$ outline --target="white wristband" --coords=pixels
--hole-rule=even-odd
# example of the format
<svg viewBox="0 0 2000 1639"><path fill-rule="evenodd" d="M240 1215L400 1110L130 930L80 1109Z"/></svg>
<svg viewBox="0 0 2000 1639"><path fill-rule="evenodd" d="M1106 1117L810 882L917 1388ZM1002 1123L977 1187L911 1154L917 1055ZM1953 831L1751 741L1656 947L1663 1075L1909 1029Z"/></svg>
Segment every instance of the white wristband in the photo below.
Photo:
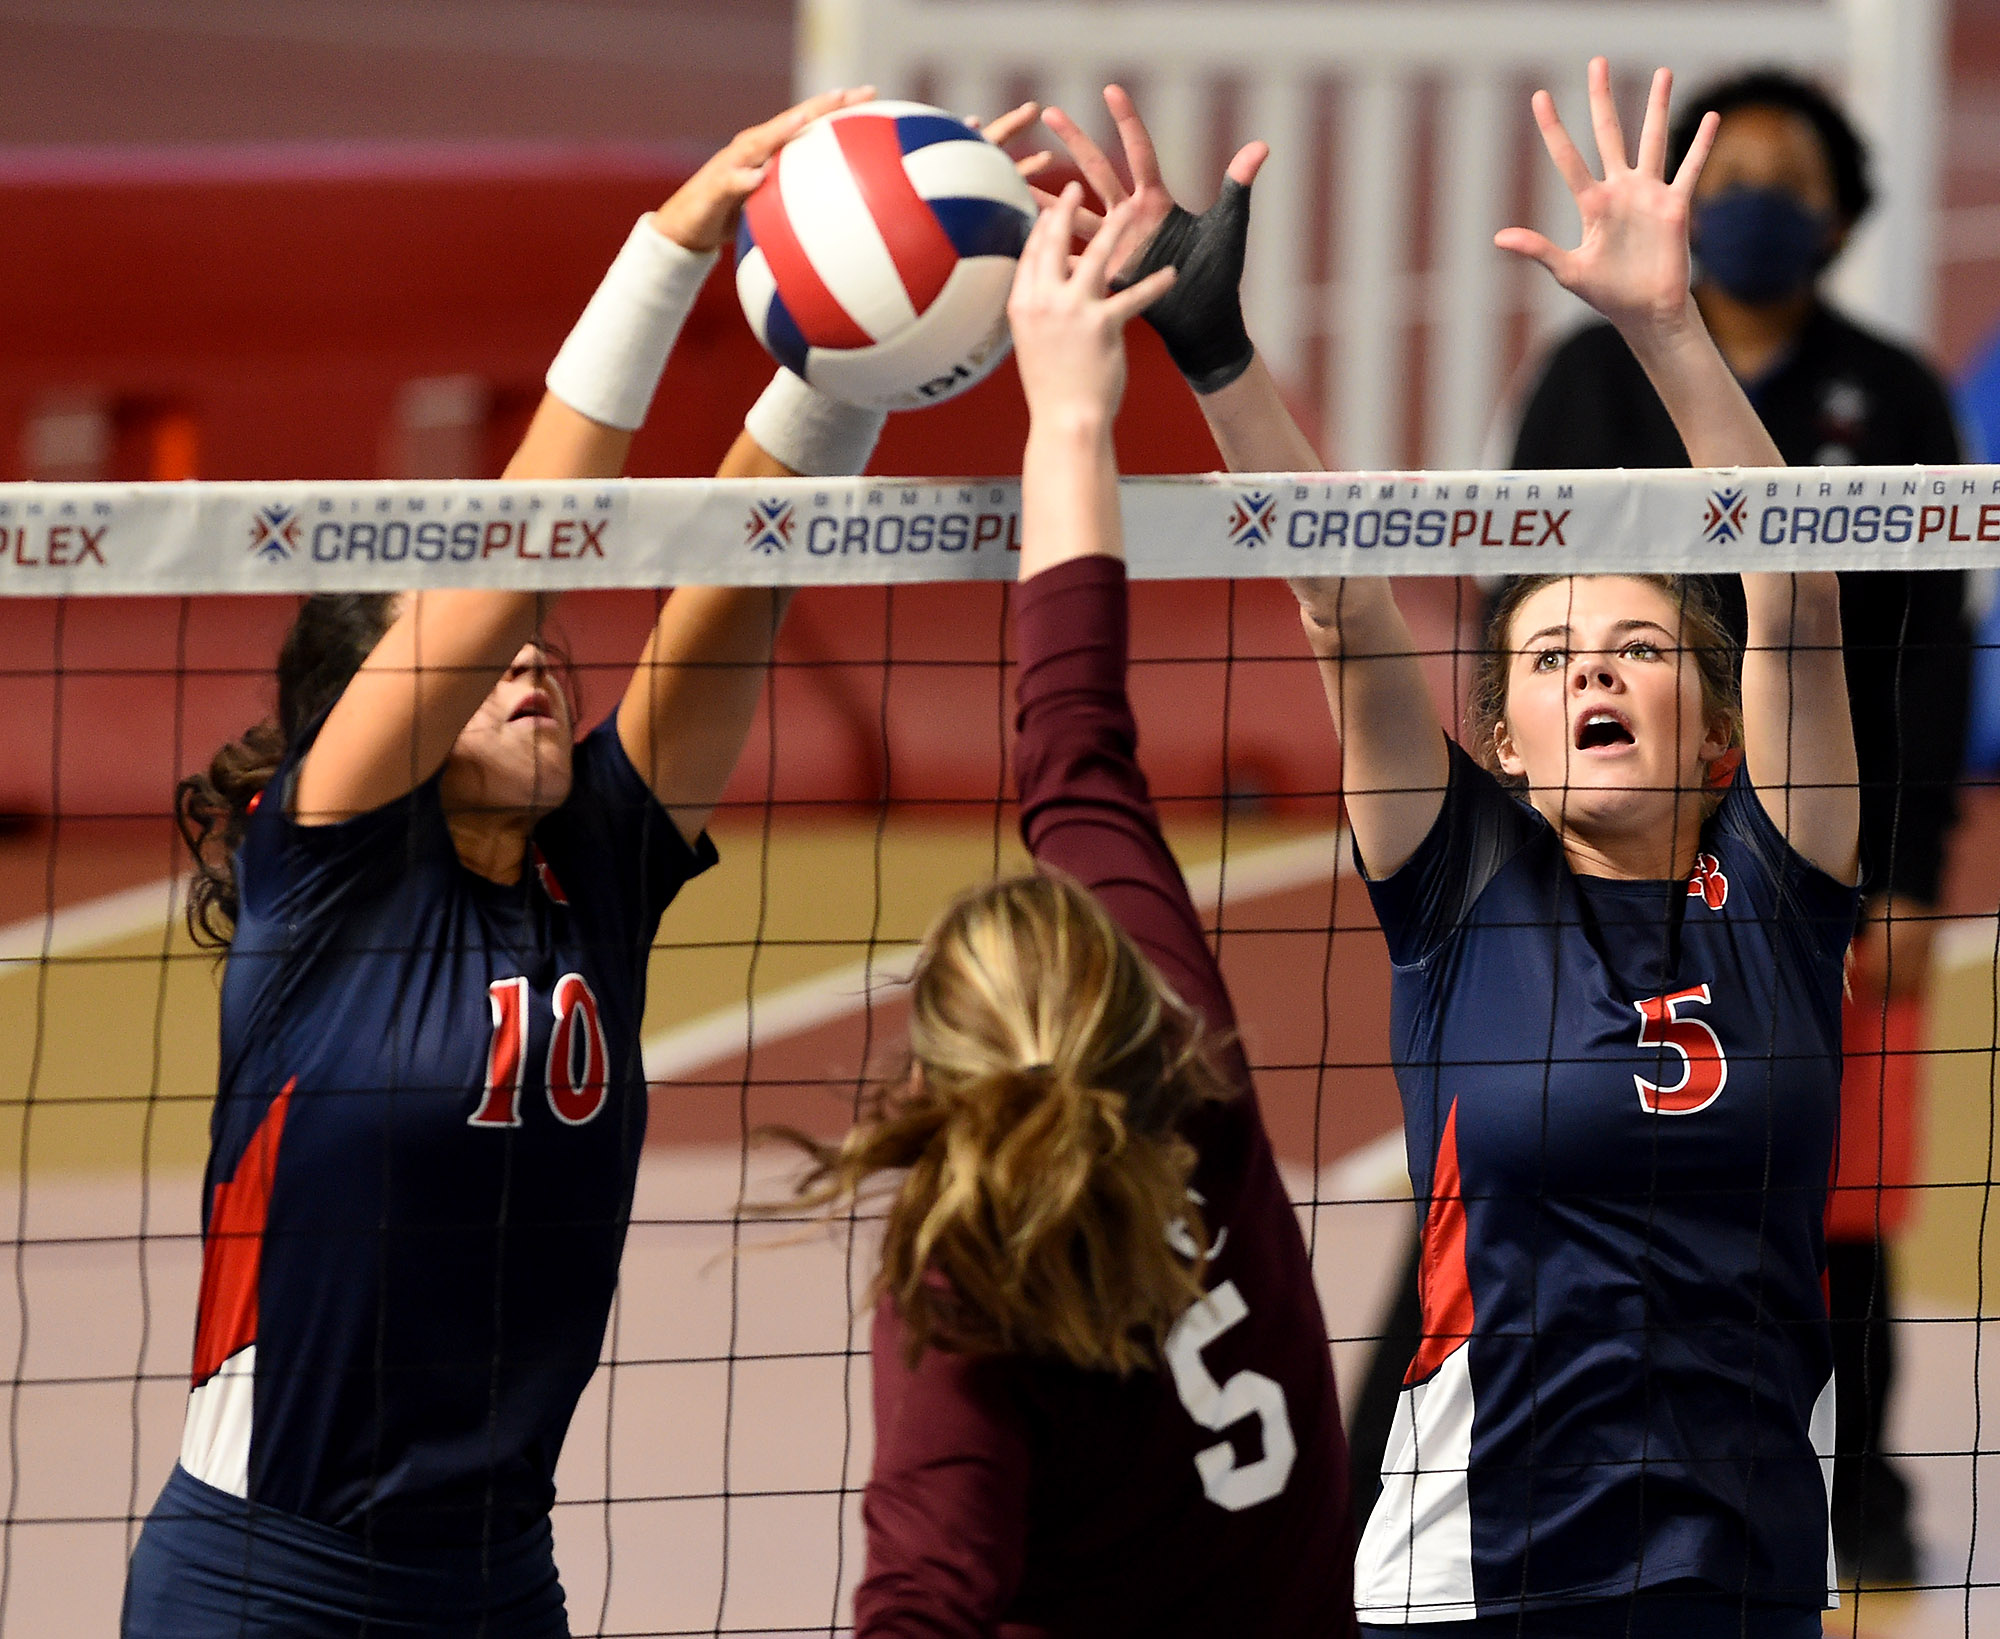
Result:
<svg viewBox="0 0 2000 1639"><path fill-rule="evenodd" d="M790 370L781 368L745 417L744 428L767 454L802 476L825 477L860 474L870 458L887 418L886 412L850 405L820 392Z"/></svg>
<svg viewBox="0 0 2000 1639"><path fill-rule="evenodd" d="M574 410L604 425L631 430L643 423L671 348L717 255L687 250L653 226L650 214L641 217L549 368L546 388Z"/></svg>

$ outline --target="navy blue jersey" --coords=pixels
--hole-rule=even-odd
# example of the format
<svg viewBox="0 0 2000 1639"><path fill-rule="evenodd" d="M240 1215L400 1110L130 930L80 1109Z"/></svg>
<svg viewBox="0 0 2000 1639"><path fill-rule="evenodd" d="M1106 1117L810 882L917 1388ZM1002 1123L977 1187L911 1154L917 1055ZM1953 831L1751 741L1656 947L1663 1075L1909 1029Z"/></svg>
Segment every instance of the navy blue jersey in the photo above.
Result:
<svg viewBox="0 0 2000 1639"><path fill-rule="evenodd" d="M435 777L395 803L337 825L300 827L281 801L304 745L295 746L251 820L236 865L242 905L223 983L221 1075L204 1196L205 1250L191 1398L181 1459L190 1474L223 1491L394 1547L461 1546L516 1538L548 1512L565 1427L599 1356L632 1198L647 1106L639 1044L647 955L661 913L683 883L715 859L706 837L690 849L633 767L609 721L576 746L571 796L538 825L520 882L503 887L462 867L447 829Z"/></svg>
<svg viewBox="0 0 2000 1639"><path fill-rule="evenodd" d="M1392 1034L1412 1175L1425 1214L1421 1281L1425 1338L1409 1371L1357 1567L1357 1602L1367 1623L1448 1621L1674 1586L1799 1607L1824 1603L1830 1583L1824 1457L1831 1449L1831 1363L1822 1280L1824 1201L1838 1120L1842 970L1858 899L1789 848L1741 771L1702 830L1696 872L1688 882L1625 883L1574 875L1551 826L1453 746L1449 787L1432 831L1402 869L1369 887L1394 962Z"/></svg>

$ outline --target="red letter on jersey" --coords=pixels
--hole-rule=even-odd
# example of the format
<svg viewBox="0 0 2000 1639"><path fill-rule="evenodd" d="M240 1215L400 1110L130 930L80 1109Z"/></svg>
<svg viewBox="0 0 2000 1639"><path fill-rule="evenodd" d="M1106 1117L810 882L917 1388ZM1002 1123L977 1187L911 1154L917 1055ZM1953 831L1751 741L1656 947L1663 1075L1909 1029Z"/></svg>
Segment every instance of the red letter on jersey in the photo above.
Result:
<svg viewBox="0 0 2000 1639"><path fill-rule="evenodd" d="M525 1061L526 1010L528 995L528 979L519 976L490 983L489 996L492 1015L484 1094L480 1105L468 1119L468 1124L501 1127L521 1126L520 1099Z"/></svg>
<svg viewBox="0 0 2000 1639"><path fill-rule="evenodd" d="M596 1117L605 1102L608 1056L594 993L581 975L572 972L561 975L551 996L555 1022L550 1042L546 1081L549 1105L559 1119L569 1125L580 1125Z"/></svg>
<svg viewBox="0 0 2000 1639"><path fill-rule="evenodd" d="M1704 1109L1718 1097L1726 1084L1727 1066L1723 1049L1713 1029L1703 1020L1679 1017L1676 1009L1686 1004L1711 1002L1710 987L1705 984L1660 997L1633 1003L1641 1018L1638 1040L1641 1046L1668 1047L1681 1055L1685 1070L1679 1081L1671 1086L1656 1084L1635 1073L1634 1078L1641 1106L1651 1114L1686 1114Z"/></svg>

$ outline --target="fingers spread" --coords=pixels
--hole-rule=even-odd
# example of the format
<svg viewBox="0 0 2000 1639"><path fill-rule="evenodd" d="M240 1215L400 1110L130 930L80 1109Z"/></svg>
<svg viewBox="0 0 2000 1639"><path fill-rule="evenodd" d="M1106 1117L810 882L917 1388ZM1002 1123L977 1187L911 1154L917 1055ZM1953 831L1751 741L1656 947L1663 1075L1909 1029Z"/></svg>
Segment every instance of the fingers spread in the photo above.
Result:
<svg viewBox="0 0 2000 1639"><path fill-rule="evenodd" d="M1082 193L1080 184L1067 184L1052 206L1038 218L1022 256L1022 263L1037 279L1059 283L1065 277L1074 216Z"/></svg>
<svg viewBox="0 0 2000 1639"><path fill-rule="evenodd" d="M1176 279L1176 270L1165 266L1118 293L1105 300L1105 313L1115 323L1121 326L1153 304L1170 289Z"/></svg>
<svg viewBox="0 0 2000 1639"><path fill-rule="evenodd" d="M1104 220L1101 215L1079 204L1074 213L1072 236L1088 241L1100 231ZM1059 196L1044 188L1031 186L1030 191L1036 200L1038 212L1046 212L1055 205Z"/></svg>
<svg viewBox="0 0 2000 1639"><path fill-rule="evenodd" d="M759 164L816 119L838 109L870 100L875 96L875 87L865 86L824 92L806 99L768 121L743 132L728 146L733 158L742 164Z"/></svg>
<svg viewBox="0 0 2000 1639"><path fill-rule="evenodd" d="M1494 237L1494 243L1497 248L1534 260L1550 270L1560 280L1562 276L1559 265L1567 262L1567 255L1545 236L1532 229L1511 227L1499 231Z"/></svg>
<svg viewBox="0 0 2000 1639"><path fill-rule="evenodd" d="M1270 155L1269 145L1261 141L1253 141L1241 149L1232 159L1226 171L1227 178L1247 187L1253 183L1259 171Z"/></svg>
<svg viewBox="0 0 2000 1639"><path fill-rule="evenodd" d="M982 134L998 146L1005 146L1036 120L1041 112L1039 104L1029 100L1008 111L982 127Z"/></svg>
<svg viewBox="0 0 2000 1639"><path fill-rule="evenodd" d="M1114 258L1121 258L1133 237L1136 213L1128 200L1106 214L1101 230L1092 239L1076 262L1075 277L1086 282L1087 288L1100 293L1108 284L1110 267Z"/></svg>
<svg viewBox="0 0 2000 1639"><path fill-rule="evenodd" d="M1669 130L1672 77L1671 69L1660 67L1654 74L1640 137L1636 167L1642 175L1655 179L1663 179Z"/></svg>
<svg viewBox="0 0 2000 1639"><path fill-rule="evenodd" d="M1720 115L1711 110L1703 116L1691 145L1673 181L1673 188L1685 197L1691 197L1696 183L1714 144L1720 123Z"/></svg>
<svg viewBox="0 0 2000 1639"><path fill-rule="evenodd" d="M1068 150L1083 175L1108 209L1123 201L1128 192L1102 149L1060 108L1051 107L1044 112L1044 122Z"/></svg>
<svg viewBox="0 0 2000 1639"><path fill-rule="evenodd" d="M1553 99L1544 89L1534 93L1531 105L1547 151L1561 176L1573 194L1579 195L1595 185L1595 179L1557 115Z"/></svg>
<svg viewBox="0 0 2000 1639"><path fill-rule="evenodd" d="M1594 57L1590 63L1588 73L1589 104L1593 129L1601 164L1608 177L1614 169L1628 169L1623 133L1611 89L1608 62L1602 57Z"/></svg>
<svg viewBox="0 0 2000 1639"><path fill-rule="evenodd" d="M1156 150L1132 99L1122 86L1114 84L1104 88L1104 101L1117 129L1131 173L1135 190L1162 184Z"/></svg>

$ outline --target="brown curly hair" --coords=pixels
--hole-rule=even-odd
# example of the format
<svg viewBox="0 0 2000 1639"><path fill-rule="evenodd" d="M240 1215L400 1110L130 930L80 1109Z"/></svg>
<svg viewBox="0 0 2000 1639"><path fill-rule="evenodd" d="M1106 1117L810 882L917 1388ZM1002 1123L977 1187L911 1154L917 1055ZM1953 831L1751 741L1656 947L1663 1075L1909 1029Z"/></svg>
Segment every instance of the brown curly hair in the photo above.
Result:
<svg viewBox="0 0 2000 1639"><path fill-rule="evenodd" d="M393 594L341 594L307 596L282 644L277 667L277 711L218 749L207 769L181 778L174 790L176 826L194 864L185 911L190 934L198 945L225 950L232 939L240 905L233 861L253 806L275 773L293 739L332 706L394 620L397 600Z"/></svg>

